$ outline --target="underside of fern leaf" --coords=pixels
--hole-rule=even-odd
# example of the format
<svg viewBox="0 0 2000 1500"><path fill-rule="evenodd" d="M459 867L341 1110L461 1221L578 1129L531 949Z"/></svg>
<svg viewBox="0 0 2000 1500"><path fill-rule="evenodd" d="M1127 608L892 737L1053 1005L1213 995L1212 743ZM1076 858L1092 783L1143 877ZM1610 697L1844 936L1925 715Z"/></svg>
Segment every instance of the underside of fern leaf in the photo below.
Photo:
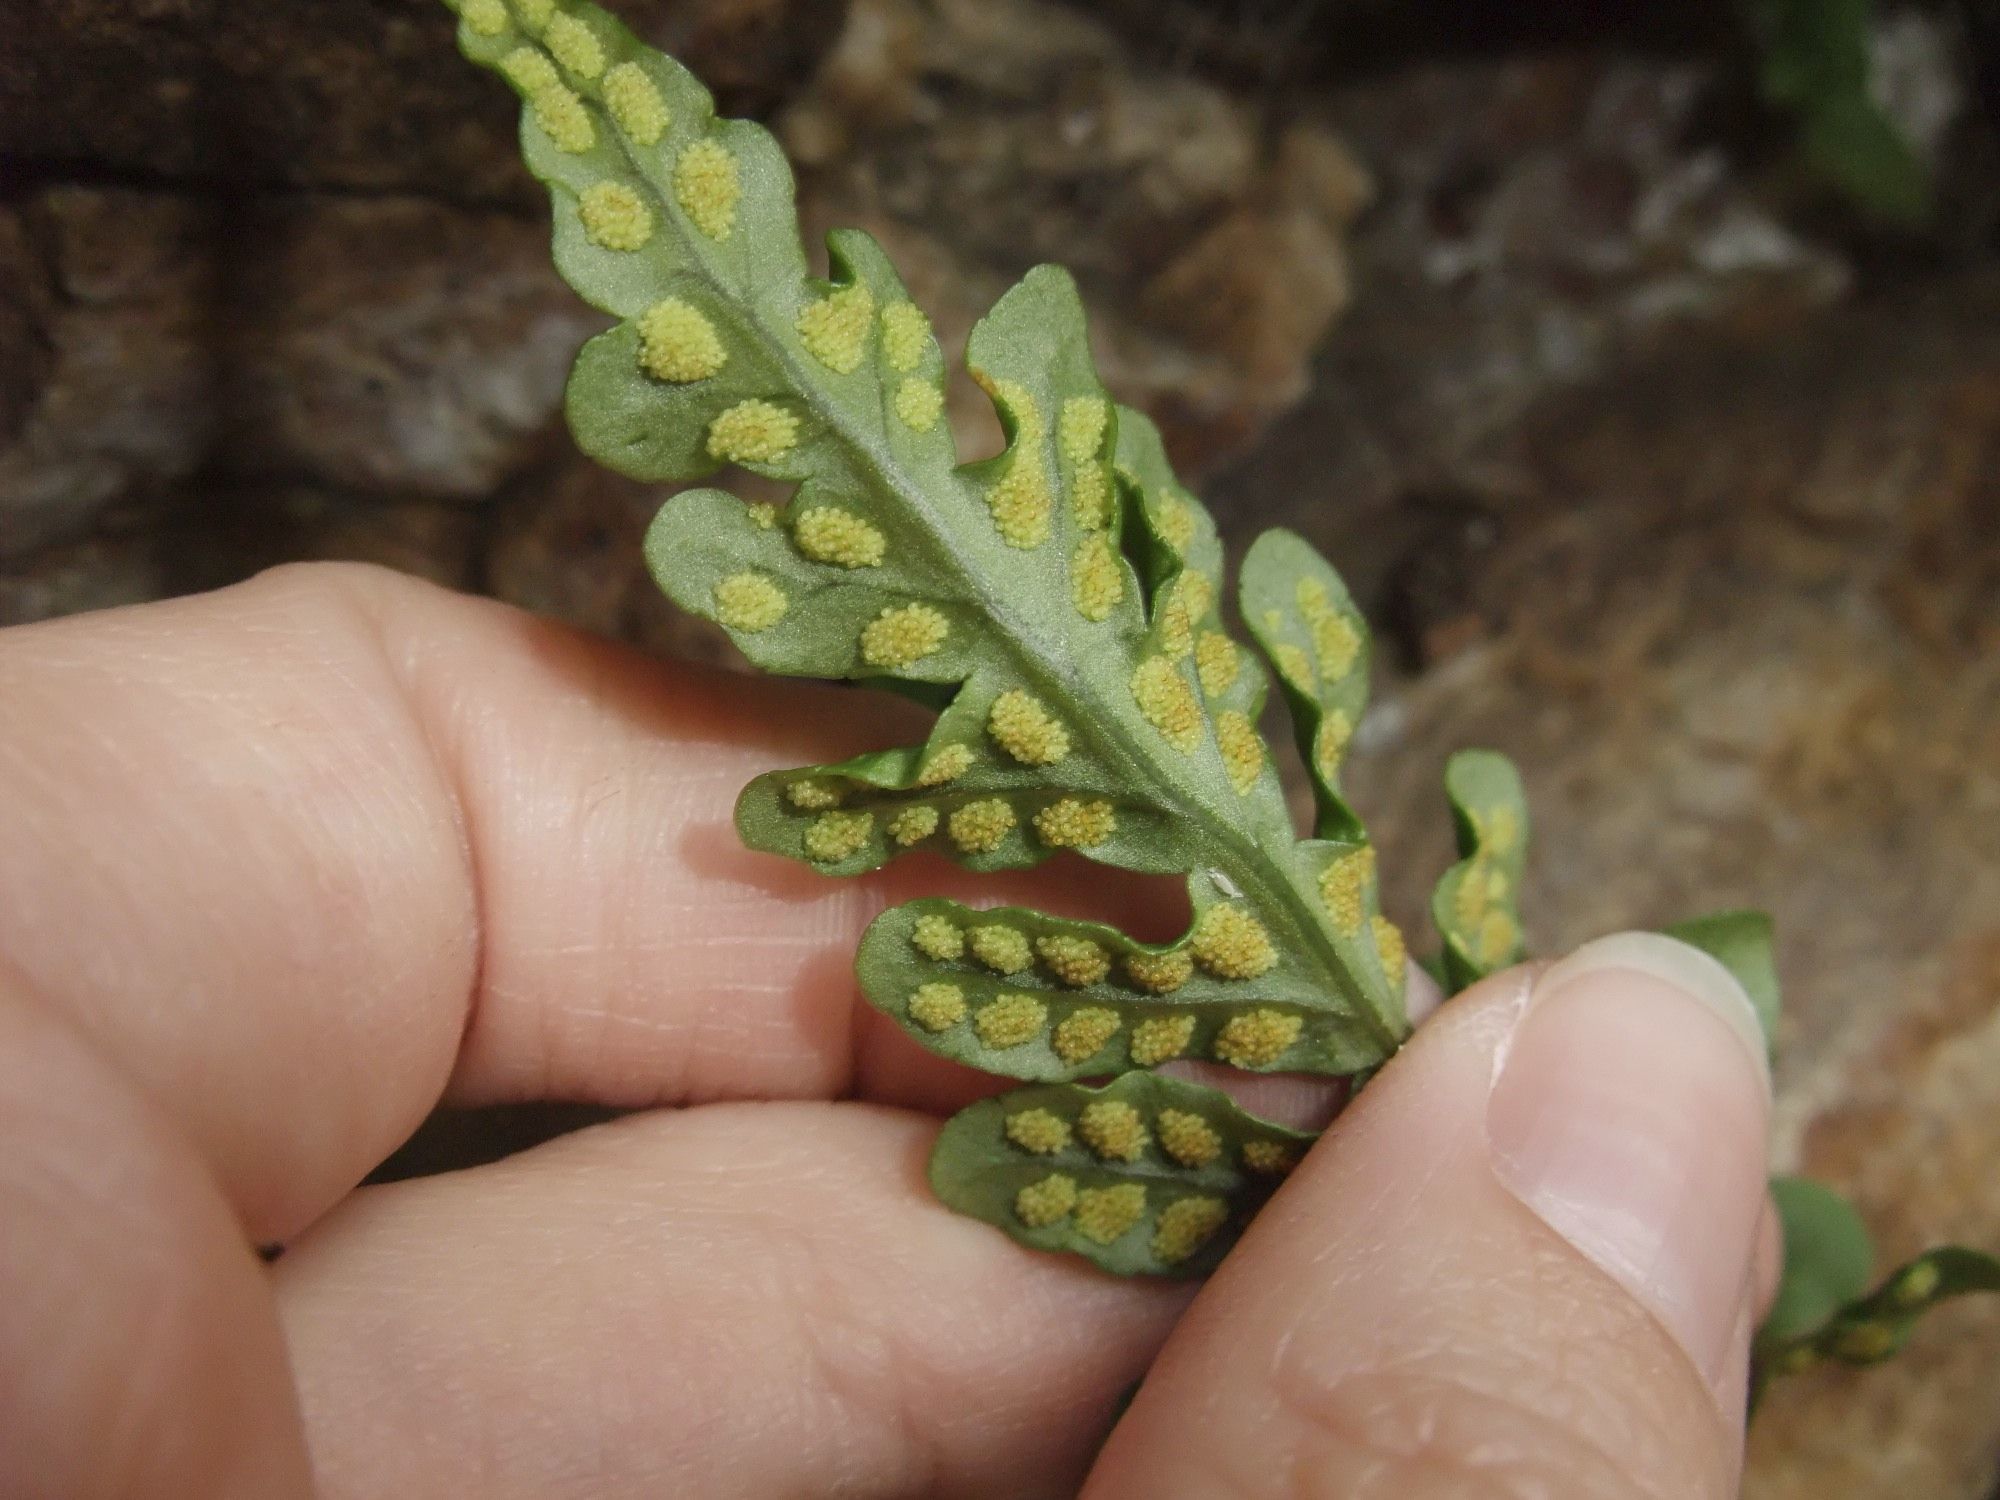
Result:
<svg viewBox="0 0 2000 1500"><path fill-rule="evenodd" d="M1256 721L1267 691L1264 669L1223 627L1221 550L1210 517L1176 479L1150 422L1113 404L1096 376L1074 283L1056 267L1032 270L972 331L965 364L993 403L1007 442L998 455L961 463L943 415L945 364L927 321L873 241L854 231L829 236L829 279L813 278L800 247L788 166L763 129L717 118L705 89L594 6L542 0L458 0L462 50L507 77L524 100L523 155L553 195L557 267L582 296L621 320L580 354L566 401L578 443L605 465L650 481L690 481L729 463L796 487L787 505L748 505L716 489L676 496L647 537L652 570L677 604L718 622L753 662L773 672L875 681L940 707L925 743L759 777L741 796L736 823L748 844L845 876L927 848L981 871L1034 865L1061 849L1129 870L1186 877L1193 922L1178 942L1148 947L1102 925L923 901L885 913L866 937L858 970L867 997L933 1050L1002 1075L1057 1083L1198 1056L1249 1069L1351 1074L1378 1065L1405 1037L1402 936L1376 911L1372 850L1331 784L1365 691L1365 633L1337 578L1298 538L1272 538L1245 577L1323 792L1319 839L1298 839ZM1126 1237L1064 1241L1115 1270L1168 1269L1188 1262L1152 1248L1171 1192L1224 1201L1232 1219L1250 1191L1245 1168L1157 1157L1149 1174L1097 1154L1097 1173L1122 1172L1147 1201ZM1016 1205L988 1203L970 1184L1013 1179L961 1150L963 1180L940 1168L940 1191L1021 1230ZM1207 1106L1226 1148L1240 1157L1241 1115L1216 1095ZM988 1144L1004 1166L1031 1156L1002 1133ZM1164 1083L1125 1085L1153 1104Z"/></svg>

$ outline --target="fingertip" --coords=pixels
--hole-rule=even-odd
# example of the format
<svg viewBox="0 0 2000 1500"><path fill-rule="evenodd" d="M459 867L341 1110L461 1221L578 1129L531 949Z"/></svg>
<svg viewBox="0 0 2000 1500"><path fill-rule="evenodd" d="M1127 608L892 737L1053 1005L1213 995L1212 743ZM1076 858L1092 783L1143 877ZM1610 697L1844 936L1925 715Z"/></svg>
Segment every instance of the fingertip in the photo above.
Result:
<svg viewBox="0 0 2000 1500"><path fill-rule="evenodd" d="M1511 1193L1653 1312L1719 1394L1732 1354L1732 1336L1751 1277L1765 1198L1769 1076L1753 1010L1741 987L1718 962L1688 946L1654 934L1630 933L1589 943L1538 976L1503 1056L1486 1118L1494 1172Z"/></svg>
<svg viewBox="0 0 2000 1500"><path fill-rule="evenodd" d="M1638 1019L1599 992L1589 1018L1614 1023L1565 1035L1583 1002L1574 965L1551 1002L1535 999L1548 972L1524 967L1490 977L1444 1004L1356 1098L1255 1222L1182 1321L1105 1454L1089 1500L1158 1493L1255 1494L1274 1475L1309 1472L1324 1493L1458 1494L1439 1480L1498 1493L1725 1496L1734 1484L1741 1442L1740 1371L1754 1213L1739 1214L1736 1180L1716 1183L1717 1205L1664 1192L1695 1181L1680 1170L1679 1114L1702 1114L1714 1084L1743 1121L1762 1117L1738 1039L1697 999L1652 996L1635 1001ZM1496 1133L1508 1149L1561 1165L1599 1128L1613 1138L1609 1158L1639 1181L1630 1205L1655 1237L1674 1234L1649 1216L1668 1200L1688 1216L1687 1236L1714 1240L1714 1265L1734 1264L1722 1353L1697 1360L1674 1319L1685 1273L1627 1282L1604 1245L1555 1210L1561 1173L1508 1182L1496 1157L1495 1100L1507 1089L1546 1104L1539 1117L1519 1097L1506 1104L1519 1118ZM1663 1045L1647 1017L1655 1005L1696 1039ZM1651 1094L1633 1071L1649 1049L1665 1053ZM1603 1197L1602 1159L1582 1154L1583 1185ZM1638 1104L1628 1114L1577 1081L1600 1083ZM1761 1200L1760 1159L1731 1165ZM1619 986L1666 986L1656 977L1622 971Z"/></svg>

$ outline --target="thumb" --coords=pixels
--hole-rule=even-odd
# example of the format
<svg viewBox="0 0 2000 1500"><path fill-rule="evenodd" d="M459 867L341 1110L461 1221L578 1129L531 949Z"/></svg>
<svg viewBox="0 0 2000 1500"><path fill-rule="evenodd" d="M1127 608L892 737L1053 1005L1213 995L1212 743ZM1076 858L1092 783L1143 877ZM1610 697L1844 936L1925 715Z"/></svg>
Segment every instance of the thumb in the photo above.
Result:
<svg viewBox="0 0 2000 1500"><path fill-rule="evenodd" d="M1741 987L1715 959L1664 936L1631 933L1594 942L1549 968L1499 974L1450 1002L1370 1084L1255 1223L1182 1320L1100 1458L1085 1500L1230 1497L1663 1496L1733 1496L1740 1466L1745 1374L1764 1206L1769 1079L1754 1013Z"/></svg>

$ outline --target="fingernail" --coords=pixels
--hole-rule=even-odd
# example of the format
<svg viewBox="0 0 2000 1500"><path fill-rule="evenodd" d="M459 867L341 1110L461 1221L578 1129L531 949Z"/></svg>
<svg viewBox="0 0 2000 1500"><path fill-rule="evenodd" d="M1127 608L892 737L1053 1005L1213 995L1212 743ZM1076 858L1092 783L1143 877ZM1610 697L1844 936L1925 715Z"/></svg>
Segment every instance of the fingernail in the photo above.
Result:
<svg viewBox="0 0 2000 1500"><path fill-rule="evenodd" d="M1770 1080L1756 1014L1742 988L1719 961L1661 934L1627 933L1589 943L1539 975L1509 1045L1489 1104L1488 1129L1496 1174L1530 1210L1635 1295L1682 1346L1718 1395L1725 1389L1734 1326L1749 1283L1765 1192Z"/></svg>

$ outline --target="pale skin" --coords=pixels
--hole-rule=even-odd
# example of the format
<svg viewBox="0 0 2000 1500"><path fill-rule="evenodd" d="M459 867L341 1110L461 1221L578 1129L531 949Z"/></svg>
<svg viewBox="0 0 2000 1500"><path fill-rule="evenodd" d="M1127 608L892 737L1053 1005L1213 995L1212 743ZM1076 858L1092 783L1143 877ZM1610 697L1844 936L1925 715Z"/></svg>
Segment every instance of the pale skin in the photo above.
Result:
<svg viewBox="0 0 2000 1500"><path fill-rule="evenodd" d="M1644 1305L1494 1182L1472 1124L1527 978L1502 974L1452 1003L1334 1126L1206 1288L1106 1278L1076 1261L1031 1253L931 1199L922 1168L939 1116L993 1084L921 1051L856 996L849 971L855 937L883 903L927 892L1020 899L1161 928L1157 894L1066 862L1008 880L975 880L927 858L848 882L740 849L728 821L736 789L756 773L889 742L882 712L849 694L669 666L507 609L364 568L296 567L213 595L0 632L0 1484L5 1496L591 1496L1226 1497L1721 1496L1733 1492L1741 1445L1741 1336L1707 1375ZM488 1167L383 1187L356 1186L438 1103L584 1099L637 1112ZM1769 1224L1738 1281L1742 1330L1771 1280ZM1148 1381L1106 1442L1122 1392Z"/></svg>

